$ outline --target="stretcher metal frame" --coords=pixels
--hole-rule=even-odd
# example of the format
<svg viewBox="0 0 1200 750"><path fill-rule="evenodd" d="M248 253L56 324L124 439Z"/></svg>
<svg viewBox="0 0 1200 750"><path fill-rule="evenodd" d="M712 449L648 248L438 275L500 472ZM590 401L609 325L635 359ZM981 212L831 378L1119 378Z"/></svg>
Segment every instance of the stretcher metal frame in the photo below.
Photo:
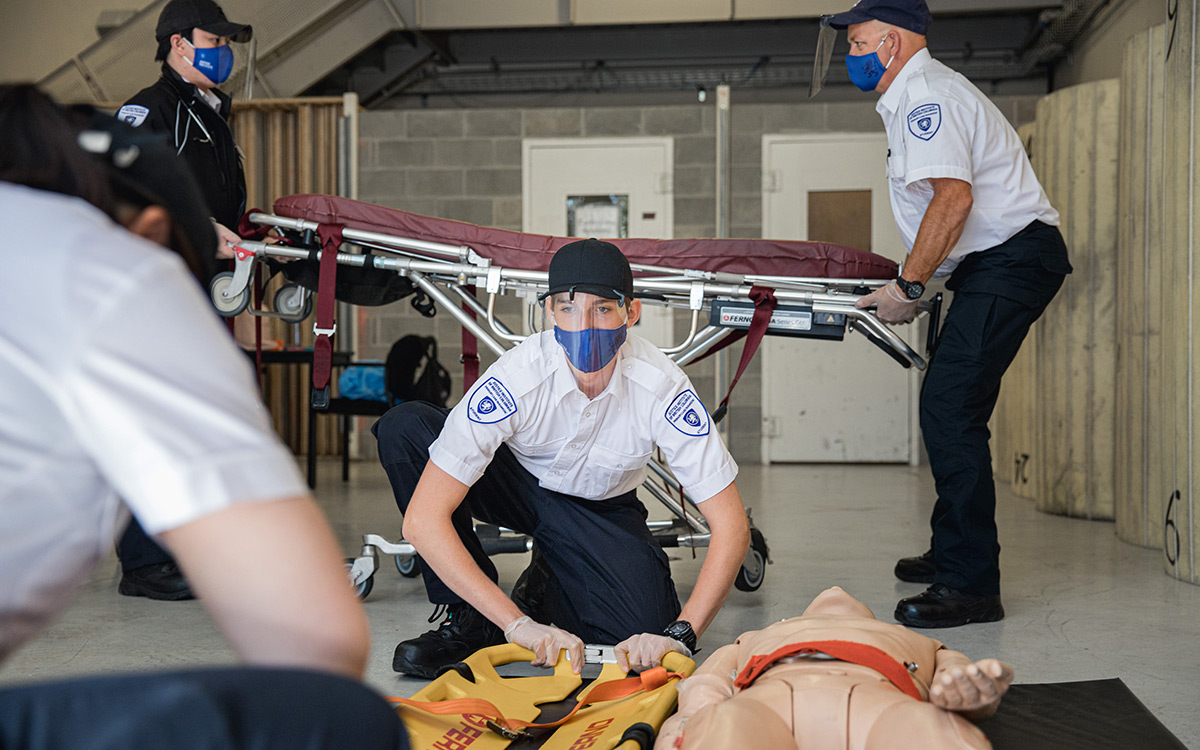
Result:
<svg viewBox="0 0 1200 750"><path fill-rule="evenodd" d="M779 305L792 309L792 318L772 316L767 334L806 335L796 329L795 311L842 328L860 332L905 368L926 369L925 359L869 310L854 306L863 295L888 283L889 279L798 277L725 273L633 263L635 294L645 303L686 310L691 313L689 332L679 344L661 350L682 367L703 357L740 328L720 325L712 310L724 302L748 302L753 287L770 287ZM389 254L384 257L339 249L336 264L361 267L367 264L402 275L498 356L527 337L495 317L496 297L510 292L530 300L548 289L548 272L498 266L470 246L415 239L343 226L343 243ZM258 263L271 259L286 261L322 259L316 221L257 212L249 214L250 223L300 235L302 247L245 240L235 249L235 271L219 274L209 287L213 302L221 315L232 316L247 308ZM659 460L651 460L643 487L669 511L671 520L647 522L656 540L662 547L706 548L712 535L697 506L667 468ZM407 541L392 542L376 534L364 534L360 555L347 560L347 570L360 597L370 594L381 553L392 556L401 575L415 578L420 572L415 548ZM742 591L755 591L762 585L770 555L764 535L751 523L752 543L734 584ZM479 525L475 528L488 555L531 550L533 538L497 526ZM299 322L312 308L302 291L281 297L293 301L288 312L251 311ZM934 303L924 302L921 309L932 313L929 342L933 342L941 296ZM487 293L486 305L472 293L472 286ZM536 305L530 304L529 328L534 331ZM335 329L322 331L314 322L314 333L331 335ZM708 310L710 321L702 327L701 316Z"/></svg>

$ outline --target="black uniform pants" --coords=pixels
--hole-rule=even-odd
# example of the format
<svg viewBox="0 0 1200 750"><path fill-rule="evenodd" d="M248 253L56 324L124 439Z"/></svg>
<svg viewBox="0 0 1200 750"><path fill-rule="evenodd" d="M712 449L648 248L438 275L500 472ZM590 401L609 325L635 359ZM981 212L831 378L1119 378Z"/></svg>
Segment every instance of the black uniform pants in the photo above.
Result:
<svg viewBox="0 0 1200 750"><path fill-rule="evenodd" d="M382 698L358 682L330 674L286 669L223 668L180 672L93 677L0 689L0 750L127 750L131 748L170 748L174 750L371 750L406 750L408 737L397 714Z"/></svg>
<svg viewBox="0 0 1200 750"><path fill-rule="evenodd" d="M1032 325L1053 298L1071 269L1059 229L1035 222L1002 245L966 257L946 284L955 294L922 386L920 401L920 423L938 493L930 524L937 581L960 591L992 596L1000 592L999 547L995 516L996 497L991 466L988 423L996 403L1002 379Z"/></svg>
<svg viewBox="0 0 1200 750"><path fill-rule="evenodd" d="M150 565L174 562L174 558L152 538L145 532L136 518L132 516L127 527L117 543L116 550L123 571L128 571Z"/></svg>
<svg viewBox="0 0 1200 750"><path fill-rule="evenodd" d="M460 539L481 569L495 582L499 574L472 529L472 517L531 535L550 573L542 610L547 620L588 642L615 644L636 633L659 632L678 617L680 606L670 574L668 559L646 527L647 511L633 492L600 501L587 500L543 488L505 445L501 445L481 479L472 486L451 519ZM407 402L388 411L372 428L378 440L380 459L388 475L401 513L405 511L429 457L429 447L441 432L448 410L421 402ZM441 605L463 601L426 565L421 566L430 601Z"/></svg>

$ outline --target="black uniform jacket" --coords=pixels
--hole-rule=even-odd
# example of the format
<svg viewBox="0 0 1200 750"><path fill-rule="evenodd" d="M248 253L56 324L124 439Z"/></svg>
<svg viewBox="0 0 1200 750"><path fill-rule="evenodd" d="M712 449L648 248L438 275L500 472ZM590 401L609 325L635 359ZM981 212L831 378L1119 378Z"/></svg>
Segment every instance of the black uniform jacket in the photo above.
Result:
<svg viewBox="0 0 1200 750"><path fill-rule="evenodd" d="M245 209L246 197L245 179L240 154L227 121L231 105L231 97L216 89L212 89L221 102L218 113L202 97L197 87L187 82L164 62L161 76L155 84L135 94L119 111L118 116L132 124L167 134L168 140L188 165L198 183L213 219L236 232L238 221Z"/></svg>

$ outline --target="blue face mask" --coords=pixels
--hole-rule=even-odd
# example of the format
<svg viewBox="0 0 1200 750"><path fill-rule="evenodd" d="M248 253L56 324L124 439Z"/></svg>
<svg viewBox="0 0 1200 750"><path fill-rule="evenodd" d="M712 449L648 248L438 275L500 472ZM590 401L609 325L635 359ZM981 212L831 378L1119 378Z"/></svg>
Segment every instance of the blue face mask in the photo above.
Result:
<svg viewBox="0 0 1200 750"><path fill-rule="evenodd" d="M587 373L599 371L612 361L626 339L627 327L623 325L613 329L588 328L578 331L567 331L555 325L555 338L565 351L569 361L577 370Z"/></svg>
<svg viewBox="0 0 1200 750"><path fill-rule="evenodd" d="M887 69L894 59L894 54L887 64L883 64L877 53L886 40L886 36L875 51L867 55L858 56L846 55L846 64L851 81L861 90L865 92L870 92L875 90Z"/></svg>
<svg viewBox="0 0 1200 750"><path fill-rule="evenodd" d="M232 49L227 45L210 48L196 48L190 41L183 39L194 51L192 65L215 84L222 84L228 79L232 71L234 60Z"/></svg>

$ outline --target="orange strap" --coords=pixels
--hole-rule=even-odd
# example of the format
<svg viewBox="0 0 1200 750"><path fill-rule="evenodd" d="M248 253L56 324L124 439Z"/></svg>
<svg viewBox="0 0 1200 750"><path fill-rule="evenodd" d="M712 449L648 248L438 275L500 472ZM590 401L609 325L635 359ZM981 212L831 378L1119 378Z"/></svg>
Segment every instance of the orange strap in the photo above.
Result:
<svg viewBox="0 0 1200 750"><path fill-rule="evenodd" d="M823 653L845 662L868 667L880 673L905 694L918 700L923 700L910 672L905 666L885 651L873 646L845 641L832 640L791 644L780 648L768 655L752 656L736 679L734 685L740 690L749 687L763 672L782 658L802 653Z"/></svg>
<svg viewBox="0 0 1200 750"><path fill-rule="evenodd" d="M548 728L560 726L572 718L576 712L591 704L616 700L642 691L649 692L664 686L672 679L683 679L685 675L675 672L670 672L661 666L642 672L639 676L601 683L594 686L581 696L572 711L563 718L551 723L537 723L505 718L500 710L491 702L481 699L457 699L442 701L419 701L391 696L386 697L386 701L437 715L474 715L489 720L489 724L494 723L497 730L506 730L514 734L528 728Z"/></svg>

